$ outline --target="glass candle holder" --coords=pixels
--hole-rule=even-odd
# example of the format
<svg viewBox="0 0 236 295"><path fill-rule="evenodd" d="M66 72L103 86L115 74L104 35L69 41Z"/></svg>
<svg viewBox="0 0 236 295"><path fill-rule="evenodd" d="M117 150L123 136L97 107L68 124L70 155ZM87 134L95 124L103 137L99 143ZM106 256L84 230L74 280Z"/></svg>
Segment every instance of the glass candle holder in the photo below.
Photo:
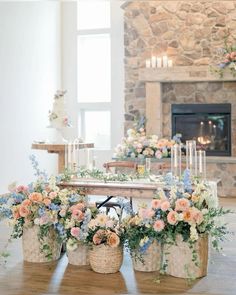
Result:
<svg viewBox="0 0 236 295"><path fill-rule="evenodd" d="M182 157L181 144L174 144L171 148L171 169L172 175L179 178L181 176L182 170L181 172L182 161Z"/></svg>
<svg viewBox="0 0 236 295"><path fill-rule="evenodd" d="M145 167L146 172L150 173L151 167L151 159L150 158L146 158Z"/></svg>
<svg viewBox="0 0 236 295"><path fill-rule="evenodd" d="M206 179L206 152L204 150L200 150L198 151L197 152L197 173L198 177L199 177L204 180Z"/></svg>
<svg viewBox="0 0 236 295"><path fill-rule="evenodd" d="M197 174L197 163L196 146L196 141L194 140L190 140L186 141L186 168L190 171L190 175L192 176L196 176Z"/></svg>

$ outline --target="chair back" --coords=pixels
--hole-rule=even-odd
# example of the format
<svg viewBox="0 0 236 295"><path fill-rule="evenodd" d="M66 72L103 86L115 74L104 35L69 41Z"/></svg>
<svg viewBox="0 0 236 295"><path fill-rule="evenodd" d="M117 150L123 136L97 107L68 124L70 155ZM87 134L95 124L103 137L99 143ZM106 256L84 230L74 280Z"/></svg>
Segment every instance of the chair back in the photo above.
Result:
<svg viewBox="0 0 236 295"><path fill-rule="evenodd" d="M127 168L131 170L133 171L131 172L136 172L137 168L137 163L136 163L132 161L113 161L111 162L107 162L103 164L103 166L106 170L106 172L111 172L111 173L113 172L111 168L114 168L116 172L117 167L118 168Z"/></svg>

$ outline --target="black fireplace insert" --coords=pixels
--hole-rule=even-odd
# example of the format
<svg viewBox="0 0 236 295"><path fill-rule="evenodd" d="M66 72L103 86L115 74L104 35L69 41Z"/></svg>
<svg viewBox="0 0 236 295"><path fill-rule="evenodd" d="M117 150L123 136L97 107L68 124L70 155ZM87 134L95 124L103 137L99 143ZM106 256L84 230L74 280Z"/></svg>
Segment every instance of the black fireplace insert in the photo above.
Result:
<svg viewBox="0 0 236 295"><path fill-rule="evenodd" d="M184 142L187 140L196 140L197 146L200 149L205 149L208 156L231 156L231 104L172 104L172 136L178 133L182 133L182 141Z"/></svg>

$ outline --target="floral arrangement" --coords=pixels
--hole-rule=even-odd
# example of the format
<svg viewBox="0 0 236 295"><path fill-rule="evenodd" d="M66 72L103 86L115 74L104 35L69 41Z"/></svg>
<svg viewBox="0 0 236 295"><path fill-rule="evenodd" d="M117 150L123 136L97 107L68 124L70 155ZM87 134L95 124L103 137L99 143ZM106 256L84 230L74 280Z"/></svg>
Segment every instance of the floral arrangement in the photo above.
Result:
<svg viewBox="0 0 236 295"><path fill-rule="evenodd" d="M48 245L44 244L44 237L46 237L51 227L55 229L57 239L60 242L65 239L65 232L60 220L59 212L62 210L62 204L60 196L60 190L56 185L56 181L54 177L50 177L48 184L41 178L28 186L10 186L10 194L7 195L0 200L0 218L9 218L13 227L11 238L20 238L23 234L24 227L31 227L34 225L38 225L40 230L39 235L39 239L42 244L42 251L50 260L51 254Z"/></svg>
<svg viewBox="0 0 236 295"><path fill-rule="evenodd" d="M219 61L216 69L215 67L213 68L211 67L212 72L216 73L221 77L223 77L224 71L224 70L228 68L233 76L235 77L236 75L236 45L229 44L229 40L230 34L227 34L224 39L224 47L219 49L219 55L218 57Z"/></svg>
<svg viewBox="0 0 236 295"><path fill-rule="evenodd" d="M162 242L164 238L164 233L165 223L161 218L161 214L156 209L156 200L152 200L151 206L150 208L145 204L140 205L138 212L129 216L124 219L126 230L126 235L127 241L126 245L132 257L137 258L141 260L142 258L142 254L144 254L151 243L155 240ZM164 210L168 204L167 201L162 203L162 210Z"/></svg>
<svg viewBox="0 0 236 295"><path fill-rule="evenodd" d="M88 229L87 243L92 246L97 246L102 244L107 245L111 247L117 247L123 244L124 243L125 235L125 231L123 227L119 224L118 220L107 215L102 213L99 213L95 218L91 219L91 220L88 225L89 231Z"/></svg>
<svg viewBox="0 0 236 295"><path fill-rule="evenodd" d="M92 217L96 215L97 209L92 207L89 207L87 198L79 191L64 189L60 191L60 196L63 201L63 206L59 213L60 221L64 228L66 232L66 244L67 250L72 251L76 250L79 243L81 244L85 243L88 233L88 225Z"/></svg>
<svg viewBox="0 0 236 295"><path fill-rule="evenodd" d="M229 210L225 210L217 206L217 200L214 200L210 188L203 182L195 181L192 188L185 189L182 187L172 186L168 192L160 189L155 200L153 200L153 204L156 214L158 214L163 221L165 226L165 243L175 243L177 235L181 235L184 241L189 243L190 247L198 240L201 235L210 235L213 247L217 250L220 250L219 242L225 239L225 236L229 233L226 224L219 223L219 217L231 212Z"/></svg>
<svg viewBox="0 0 236 295"><path fill-rule="evenodd" d="M114 158L123 159L128 157L135 158L141 158L139 159L148 158L155 158L159 159L163 158L170 157L171 147L173 145L177 142L180 142L181 135L177 134L172 140L170 140L163 138L159 139L158 136L154 135L147 136L143 127L137 130L133 129L129 129L127 132L127 137L122 138L122 143L118 145L115 149Z"/></svg>

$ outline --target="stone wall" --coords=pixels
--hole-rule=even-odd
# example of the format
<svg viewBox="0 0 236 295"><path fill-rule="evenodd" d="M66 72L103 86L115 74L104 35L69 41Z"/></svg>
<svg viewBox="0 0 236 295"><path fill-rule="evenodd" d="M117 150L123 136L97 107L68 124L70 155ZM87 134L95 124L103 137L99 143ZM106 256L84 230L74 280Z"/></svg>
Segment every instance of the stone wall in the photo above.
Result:
<svg viewBox="0 0 236 295"><path fill-rule="evenodd" d="M125 50L125 129L131 127L135 116L140 114L145 114L145 83L139 81L138 76L139 69L145 66L145 59L150 58L152 54L160 56L166 54L173 60L174 66L203 65L216 64L219 52L219 48L223 46L225 36L230 29L230 36L229 41L234 42L236 38L236 1L217 1L213 2L203 1L161 1L134 1L125 6L125 34L124 38ZM231 102L235 106L234 99L235 87L234 83L200 83L192 84L188 83L172 84L168 83L163 85L163 89L164 135L170 136L170 102L178 103ZM234 132L236 128L236 121L235 111L233 107L233 126L232 131ZM233 148L235 156L236 150Z"/></svg>

